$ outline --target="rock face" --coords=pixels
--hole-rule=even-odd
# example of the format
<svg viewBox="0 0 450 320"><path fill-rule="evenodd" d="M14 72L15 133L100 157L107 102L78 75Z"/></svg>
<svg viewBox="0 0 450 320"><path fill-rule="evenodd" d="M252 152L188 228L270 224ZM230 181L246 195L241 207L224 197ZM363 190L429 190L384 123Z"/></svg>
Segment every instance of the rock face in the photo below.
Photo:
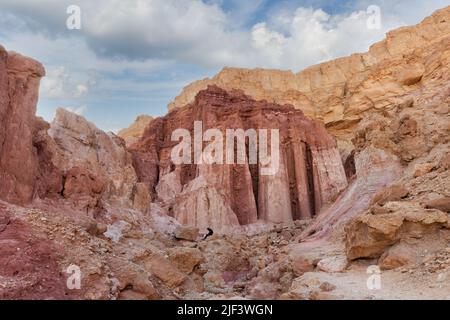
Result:
<svg viewBox="0 0 450 320"><path fill-rule="evenodd" d="M444 138L434 140L436 144L430 151L423 151L422 146L426 146L426 142L418 143L430 136L444 134L439 132L439 124L436 120L433 130L437 130L432 134L421 137L420 130L415 134L416 143L408 145L409 150L415 150L417 158L411 160L409 152L402 152L402 157L410 162L404 167L402 176L394 183L378 191L372 199L368 210L364 211L362 215L354 217L345 228L346 249L348 258L352 260L362 258L378 258L379 266L385 269L393 269L407 265L411 266L420 263L424 254L432 254L437 251L445 249L450 238L450 227L446 204L446 200L449 196L450 184L450 172L445 160L450 150L449 140ZM429 109L425 117L425 124L428 117L434 117L433 109ZM448 122L445 116L441 116L442 120ZM378 135L379 139L384 140L383 135ZM398 145L403 144L400 138ZM419 114L423 111L415 110ZM421 172L417 174L419 167Z"/></svg>
<svg viewBox="0 0 450 320"><path fill-rule="evenodd" d="M385 213L381 214L367 214L359 216L353 220L347 227L346 231L347 235L346 242L347 255L349 259L380 257L383 252L388 248L400 242L408 242L420 240L420 242L425 242L425 237L436 236L443 244L444 249L446 245L445 239L449 240L450 232L450 221L446 213L436 210L430 209L426 210L417 204L406 202L390 202L385 205ZM437 250L437 245L433 245L433 250ZM440 231L442 235L437 235ZM389 255L387 253L384 258Z"/></svg>
<svg viewBox="0 0 450 320"><path fill-rule="evenodd" d="M195 227L183 226L179 226L175 231L174 235L176 239L183 240L192 241L196 241L198 237L199 233L199 229Z"/></svg>
<svg viewBox="0 0 450 320"><path fill-rule="evenodd" d="M33 144L37 152L38 158L38 166L36 191L34 197L41 199L58 199L63 193L64 186L63 183L64 178L62 172L55 165L53 161L55 150L55 141L49 136L48 132L50 125L41 118L36 118L34 123L33 140Z"/></svg>
<svg viewBox="0 0 450 320"><path fill-rule="evenodd" d="M149 197L145 195L145 188L137 183L137 177L133 168L131 155L126 149L123 140L111 133L107 134L80 116L62 109L58 109L55 118L50 126L49 135L54 141L52 161L59 170L64 173L65 180L63 194L65 198L75 201L81 208L92 209L101 206L100 201L114 206L145 206L141 198L149 200Z"/></svg>
<svg viewBox="0 0 450 320"><path fill-rule="evenodd" d="M38 181L38 153L33 144L33 136L37 98L40 78L46 73L40 63L15 53L7 53L4 48L0 46L0 175L1 179L0 188L0 198L15 203L26 203L31 201L36 192Z"/></svg>
<svg viewBox="0 0 450 320"><path fill-rule="evenodd" d="M408 96L417 99L419 103L426 103L449 93L450 28L450 6L436 12L416 26L401 28L388 33L386 39L373 45L367 53L357 54L316 65L297 73L275 70L225 68L213 78L197 81L187 86L182 92L169 106L169 110L180 108L192 102L198 92L213 84L225 89L241 89L246 94L257 100L264 100L281 104L290 104L303 111L308 116L324 121L329 131L337 136L344 151L348 152L351 148L350 141L353 137L353 131L360 120L375 110L388 109L402 101Z"/></svg>
<svg viewBox="0 0 450 320"><path fill-rule="evenodd" d="M150 116L146 115L141 115L136 118L135 122L128 127L118 132L118 136L122 138L125 142L127 146L131 146L131 145L139 140L139 139L143 134L146 128L149 124L154 118Z"/></svg>
<svg viewBox="0 0 450 320"><path fill-rule="evenodd" d="M449 194L446 190L448 173L445 161L449 148L450 94L440 96L430 103L419 103L408 98L404 101L398 104L390 106L389 110L374 111L359 122L355 130L352 142L355 148L351 156L346 163L354 163L354 168L350 165L347 171L353 174L350 185L345 191L304 233L304 238L315 239L325 236L331 231L337 229L338 224L342 226L357 214L363 212L373 204L377 204L374 210L382 211L379 207L390 201L397 201L407 198L425 202L445 198Z"/></svg>
<svg viewBox="0 0 450 320"><path fill-rule="evenodd" d="M339 229L338 227L342 227L354 216L368 208L372 198L378 190L391 183L400 177L402 169L398 158L382 150L373 147L369 147L356 155L355 164L356 178L351 182L349 186L336 200L330 207L326 208L304 232L301 237L302 240L314 240L330 236L330 233Z"/></svg>
<svg viewBox="0 0 450 320"><path fill-rule="evenodd" d="M288 222L294 220L309 218L317 214L324 203L330 202L335 195L346 187L347 182L341 159L334 140L319 122L310 120L291 106L255 101L237 91L228 92L217 87L212 86L197 95L195 102L179 110L175 110L163 118L153 121L140 141L132 146L134 162L140 181L145 182L153 193L154 199L163 202L181 223L205 228L209 226L220 229L225 227L251 224L259 220L276 223ZM175 165L171 159L172 148L176 146L178 141L171 141L171 135L176 129L183 128L193 133L195 121L201 121L204 131L213 127L225 138L227 129L268 129L279 129L279 166L272 174L264 175L262 165L252 164L249 160L249 145L246 146L246 154L244 164L223 164L211 163Z"/></svg>

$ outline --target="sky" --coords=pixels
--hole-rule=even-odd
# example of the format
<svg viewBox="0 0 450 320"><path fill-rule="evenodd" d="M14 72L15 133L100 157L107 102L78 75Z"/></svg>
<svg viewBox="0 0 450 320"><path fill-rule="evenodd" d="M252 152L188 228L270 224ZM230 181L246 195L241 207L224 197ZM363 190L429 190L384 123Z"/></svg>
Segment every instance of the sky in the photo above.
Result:
<svg viewBox="0 0 450 320"><path fill-rule="evenodd" d="M416 24L438 9L450 5L449 0L221 0L0 0L0 45L11 51L15 51L38 60L45 66L47 75L41 80L38 114L50 122L57 107L63 107L82 115L105 131L117 131L131 124L138 115L145 114L157 116L166 114L168 104L190 82L212 76L224 67L273 68L297 72L311 65L354 53L367 51L370 45L384 38L386 32L401 26ZM66 12L72 4L80 9L80 28L67 28L67 20L73 23L74 11ZM374 5L380 11L373 11Z"/></svg>

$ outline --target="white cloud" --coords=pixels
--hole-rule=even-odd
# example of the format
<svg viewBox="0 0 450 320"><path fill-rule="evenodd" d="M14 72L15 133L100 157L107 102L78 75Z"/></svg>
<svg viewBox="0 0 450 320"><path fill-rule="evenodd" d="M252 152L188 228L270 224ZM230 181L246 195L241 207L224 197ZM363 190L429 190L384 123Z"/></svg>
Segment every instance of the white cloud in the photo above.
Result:
<svg viewBox="0 0 450 320"><path fill-rule="evenodd" d="M62 107L65 109L70 112L74 113L78 115L84 115L87 110L88 110L87 106L81 106L76 108L72 107Z"/></svg>
<svg viewBox="0 0 450 320"><path fill-rule="evenodd" d="M238 66L245 67L270 67L298 70L312 64L352 53L356 51L365 51L370 44L383 38L386 31L418 19L417 7L424 17L434 10L450 3L448 0L436 0L432 1L414 0L391 1L381 0L365 0L355 1L353 12L341 15L330 15L322 10L300 7L295 10L283 10L282 5L276 6L277 10L269 13L268 21L260 21L249 28L245 27L245 16L240 11L251 15L258 11L263 0L254 0L242 2L233 0L235 10L226 12L219 6L223 1L135 0L103 0L93 1L81 0L77 3L81 8L83 29L79 31L70 31L65 28L66 8L70 1L66 0L42 0L38 2L27 0L2 0L2 11L16 15L21 21L21 25L26 24L33 30L40 30L47 35L70 38L75 43L81 39L101 58L95 59L111 69L117 68L119 63L107 58L122 58L123 63L137 62L137 68L147 62L158 61L176 61L206 67ZM383 24L381 30L369 30L366 26L367 15L365 9L372 4L378 4L381 8L383 16ZM80 47L72 46L72 50L78 51Z"/></svg>
<svg viewBox="0 0 450 320"><path fill-rule="evenodd" d="M73 0L0 0L0 43L7 48L35 58L44 64L48 74L42 81L39 111L49 119L56 107L61 105L90 106L90 116L97 116L96 122L104 121L104 128L125 127L129 123L122 123L125 114L133 112L135 106L149 106L153 113L162 114L167 103L190 81L212 75L224 66L276 68L297 71L314 64L356 52L364 52L374 42L382 39L386 31L402 25L417 23L435 10L450 4L450 0L362 0L346 1L345 13L331 14L319 8L338 0L289 0L270 3L266 0L231 1L219 0L77 0L76 4L81 7L82 30L70 30L66 28L67 6L73 4ZM380 5L382 16L382 29L368 30L366 8L373 4ZM107 114L116 121L106 124L103 110L115 110L123 112ZM87 108L72 107L76 112L85 113Z"/></svg>
<svg viewBox="0 0 450 320"><path fill-rule="evenodd" d="M277 29L273 29L265 23L260 23L254 26L251 33L253 49L252 61L259 65L270 67L290 69L297 71L313 64L360 51L364 51L376 41L382 39L386 31L400 26L401 22L386 20L380 30L368 29L366 23L369 17L365 11L356 11L346 15L338 15L332 16L320 9L316 10L309 8L298 8L294 12L274 18L283 26Z"/></svg>
<svg viewBox="0 0 450 320"><path fill-rule="evenodd" d="M90 89L91 84L94 84L89 79L84 83L79 83L80 79L75 79L69 71L65 66L59 66L47 68L47 72L46 76L42 79L41 86L41 93L43 97L53 99L68 99L79 98L88 93Z"/></svg>
<svg viewBox="0 0 450 320"><path fill-rule="evenodd" d="M79 84L76 86L75 95L77 97L79 97L87 93L89 90L88 86L85 84Z"/></svg>

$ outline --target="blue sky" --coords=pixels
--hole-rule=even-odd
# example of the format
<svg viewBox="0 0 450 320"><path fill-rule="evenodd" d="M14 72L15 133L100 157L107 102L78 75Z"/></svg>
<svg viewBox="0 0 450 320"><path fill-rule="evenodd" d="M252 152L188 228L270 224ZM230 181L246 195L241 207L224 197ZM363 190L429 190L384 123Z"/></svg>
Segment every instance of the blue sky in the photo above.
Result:
<svg viewBox="0 0 450 320"><path fill-rule="evenodd" d="M450 0L281 0L277 1L261 0L80 0L0 0L0 44L6 48L37 59L46 66L47 74L41 84L38 114L50 121L57 107L65 107L83 115L102 129L114 131L127 126L140 114L162 115L166 112L168 103L190 82L212 76L226 66L289 69L297 72L310 65L353 53L366 51L371 44L382 39L387 31L398 27L417 23L437 9L450 5ZM82 30L68 30L66 26L67 7L74 4L81 8ZM365 26L368 18L367 7L377 5L381 11L381 28L370 29Z"/></svg>

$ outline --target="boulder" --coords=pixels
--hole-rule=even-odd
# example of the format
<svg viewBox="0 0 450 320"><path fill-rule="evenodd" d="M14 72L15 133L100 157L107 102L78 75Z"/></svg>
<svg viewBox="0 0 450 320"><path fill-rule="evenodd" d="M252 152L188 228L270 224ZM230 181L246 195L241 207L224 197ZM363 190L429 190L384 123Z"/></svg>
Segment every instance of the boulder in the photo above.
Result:
<svg viewBox="0 0 450 320"><path fill-rule="evenodd" d="M355 217L346 227L346 248L347 258L350 260L361 258L378 258L388 248L402 240L412 238L418 238L438 233L443 228L449 228L449 218L447 214L441 211L430 209L424 209L419 204L411 202L389 202L384 205L389 211L389 213L376 215L365 214Z"/></svg>
<svg viewBox="0 0 450 320"><path fill-rule="evenodd" d="M200 250L196 248L176 247L177 248L172 248L168 250L169 260L181 271L187 274L191 274L194 269L197 266L203 261L203 256Z"/></svg>
<svg viewBox="0 0 450 320"><path fill-rule="evenodd" d="M179 270L178 270L176 266L163 256L161 254L154 252L145 252L145 253L138 255L133 258L133 262L142 266L150 273L155 276L159 279L166 285L171 288L179 287L187 278L187 276Z"/></svg>
<svg viewBox="0 0 450 320"><path fill-rule="evenodd" d="M419 177L424 175L428 173L433 170L434 166L433 164L429 163L423 163L425 164L420 164L415 166L413 176L415 177Z"/></svg>
<svg viewBox="0 0 450 320"><path fill-rule="evenodd" d="M409 191L404 187L404 186L395 184L388 187L382 189L374 196L372 200L372 204L377 204L382 206L386 203L392 201L398 201L408 196Z"/></svg>
<svg viewBox="0 0 450 320"><path fill-rule="evenodd" d="M378 265L383 270L389 270L394 269L405 266L413 266L417 261L417 249L412 246L403 245L399 243L399 244L395 245L384 252L382 256L380 257Z"/></svg>
<svg viewBox="0 0 450 320"><path fill-rule="evenodd" d="M161 298L150 280L151 274L147 272L144 268L127 260L114 257L108 260L108 264L118 282L117 285L119 292L119 299L126 300L155 300Z"/></svg>
<svg viewBox="0 0 450 320"><path fill-rule="evenodd" d="M333 257L328 257L320 260L317 264L317 267L321 270L325 272L332 273L343 272L346 268L348 263L347 261L347 257L345 256L331 256Z"/></svg>
<svg viewBox="0 0 450 320"><path fill-rule="evenodd" d="M300 276L307 272L310 272L314 270L315 266L314 261L305 257L297 255L295 256L294 256L291 263L293 272L296 276Z"/></svg>
<svg viewBox="0 0 450 320"><path fill-rule="evenodd" d="M197 227L185 226L178 226L175 231L175 235L174 233L175 238L179 240L196 241L198 237L199 233L199 229Z"/></svg>

